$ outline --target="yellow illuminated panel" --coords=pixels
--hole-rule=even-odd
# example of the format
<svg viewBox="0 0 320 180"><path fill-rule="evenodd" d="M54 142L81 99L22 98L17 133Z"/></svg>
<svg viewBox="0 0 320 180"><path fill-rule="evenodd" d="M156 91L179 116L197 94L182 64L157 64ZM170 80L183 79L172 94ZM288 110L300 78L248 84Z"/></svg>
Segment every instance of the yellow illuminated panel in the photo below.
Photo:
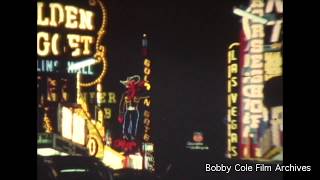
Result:
<svg viewBox="0 0 320 180"><path fill-rule="evenodd" d="M62 110L62 136L68 139L72 139L72 111L69 109L65 107L63 107Z"/></svg>
<svg viewBox="0 0 320 180"><path fill-rule="evenodd" d="M104 157L102 162L106 165L114 169L120 169L124 167L123 161L125 160L125 156L122 154L121 154L118 152L107 146L105 146L104 149Z"/></svg>
<svg viewBox="0 0 320 180"><path fill-rule="evenodd" d="M62 135L63 137L71 140L76 143L83 145L85 145L85 131L86 123L85 117L77 113L72 109L70 109L66 107L62 107Z"/></svg>
<svg viewBox="0 0 320 180"><path fill-rule="evenodd" d="M277 76L281 76L282 74L282 59L281 52L266 52L265 55L265 68L264 66L265 74L265 79L266 81L273 77Z"/></svg>
<svg viewBox="0 0 320 180"><path fill-rule="evenodd" d="M85 119L78 114L73 114L73 124L72 131L73 129L72 136L72 141L78 143L82 145L85 145Z"/></svg>

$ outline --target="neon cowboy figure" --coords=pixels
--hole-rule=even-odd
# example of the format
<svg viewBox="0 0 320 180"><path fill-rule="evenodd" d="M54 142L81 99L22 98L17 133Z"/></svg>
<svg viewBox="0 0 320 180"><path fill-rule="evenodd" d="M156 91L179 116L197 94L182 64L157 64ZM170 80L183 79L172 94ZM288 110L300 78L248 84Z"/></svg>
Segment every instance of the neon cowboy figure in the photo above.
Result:
<svg viewBox="0 0 320 180"><path fill-rule="evenodd" d="M119 82L125 86L127 90L122 94L119 106L119 114L118 121L123 124L122 127L122 131L123 139L129 140L134 140L137 134L138 127L139 121L139 110L138 108L140 100L143 99L150 97L148 96L143 97L138 95L141 94L141 90L146 88L144 87L145 82L144 81L140 81L140 77L139 75L135 75L133 76L127 77L127 80Z"/></svg>

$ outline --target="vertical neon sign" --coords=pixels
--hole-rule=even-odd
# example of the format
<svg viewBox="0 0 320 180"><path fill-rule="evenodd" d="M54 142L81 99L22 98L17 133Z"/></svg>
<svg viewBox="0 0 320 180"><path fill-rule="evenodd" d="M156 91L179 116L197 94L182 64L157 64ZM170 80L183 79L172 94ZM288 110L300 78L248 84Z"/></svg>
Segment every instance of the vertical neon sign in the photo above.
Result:
<svg viewBox="0 0 320 180"><path fill-rule="evenodd" d="M238 124L239 112L238 108L239 104L239 92L238 94L239 88L239 60L237 54L238 49L239 47L239 43L235 42L237 43L232 43L228 48L228 77L227 92L228 94L227 99L228 113L227 117L228 121L227 130L228 130L227 135L228 135L227 150L227 157L231 158L239 156L238 155L238 144L239 140L238 133Z"/></svg>
<svg viewBox="0 0 320 180"><path fill-rule="evenodd" d="M264 36L265 38L264 29L264 24L258 22L248 18L243 16L242 21L244 34L246 39L247 45L243 50L244 54L241 64L241 113L240 120L241 124L240 137L241 135L240 144L240 158L256 158L261 156L259 145L258 132L261 121L268 119L267 115L267 111L263 104L264 70ZM263 17L264 15L264 0L252 0L250 5L247 11L253 15Z"/></svg>
<svg viewBox="0 0 320 180"><path fill-rule="evenodd" d="M144 109L144 114L143 112L144 120L143 119L144 126L144 130L142 147L143 151L143 168L149 170L154 171L154 165L153 148L153 144L151 141L151 95L150 97L151 91L151 84L150 80L151 72L151 65L152 65L151 61L148 57L148 51L147 47L148 47L147 35L143 33L142 46L142 53L144 60L143 64L144 66L144 76L143 80L144 80L147 93L147 98L145 99L144 100L143 104L145 108Z"/></svg>

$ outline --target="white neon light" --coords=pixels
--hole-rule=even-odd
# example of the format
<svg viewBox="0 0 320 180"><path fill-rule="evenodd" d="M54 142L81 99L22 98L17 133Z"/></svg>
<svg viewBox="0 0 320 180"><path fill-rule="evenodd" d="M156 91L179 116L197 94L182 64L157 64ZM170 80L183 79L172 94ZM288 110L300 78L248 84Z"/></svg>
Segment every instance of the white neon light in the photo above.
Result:
<svg viewBox="0 0 320 180"><path fill-rule="evenodd" d="M238 8L234 8L233 11L233 13L240 16L245 17L252 20L253 21L263 24L265 24L269 21L267 19L257 16L248 12Z"/></svg>
<svg viewBox="0 0 320 180"><path fill-rule="evenodd" d="M88 170L84 169L64 169L59 171L62 173L71 172L85 172Z"/></svg>
<svg viewBox="0 0 320 180"><path fill-rule="evenodd" d="M84 60L80 62L75 63L69 66L68 69L69 71L78 70L85 67L98 63L98 61L92 58L86 60Z"/></svg>
<svg viewBox="0 0 320 180"><path fill-rule="evenodd" d="M62 152L61 152L51 148L38 148L37 150L37 154L41 156L52 156L57 155L66 156L69 154Z"/></svg>

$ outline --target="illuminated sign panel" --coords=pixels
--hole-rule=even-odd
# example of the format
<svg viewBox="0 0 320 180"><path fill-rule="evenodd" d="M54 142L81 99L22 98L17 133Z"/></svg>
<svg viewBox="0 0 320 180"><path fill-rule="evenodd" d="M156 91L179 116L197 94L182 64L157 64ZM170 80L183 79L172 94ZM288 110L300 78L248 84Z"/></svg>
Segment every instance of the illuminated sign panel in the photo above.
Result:
<svg viewBox="0 0 320 180"><path fill-rule="evenodd" d="M73 125L73 130L72 135L73 133L72 140L72 141L80 144L85 145L85 119L78 114L74 113L76 114L73 114L73 122L72 127Z"/></svg>
<svg viewBox="0 0 320 180"><path fill-rule="evenodd" d="M194 150L209 150L209 147L206 145L204 136L202 132L193 132L192 141L187 141L186 146L187 149Z"/></svg>
<svg viewBox="0 0 320 180"><path fill-rule="evenodd" d="M267 109L264 103L265 98L264 90L266 82L271 81L273 77L278 77L282 76L282 20L283 4L282 0L270 0L266 1L260 0L252 0L245 13L242 13L242 10L238 10L236 14L242 16L242 27L243 33L241 37L240 48L240 61L239 61L241 77L239 85L240 89L239 97L240 101L239 110L240 114L233 113L239 116L239 152L239 158L248 159L262 158L270 143L268 139L273 139L273 143L277 142L277 146L282 146L282 142L279 142L279 133L271 130L280 127L272 125L267 130L268 124L275 124L270 114L270 109ZM228 125L228 144L229 156L232 156L230 150L232 150L231 135L231 129ZM232 120L232 108L229 106L232 98L228 98L228 120ZM228 84L228 94L229 92L229 82Z"/></svg>
<svg viewBox="0 0 320 180"><path fill-rule="evenodd" d="M242 108L241 115L242 115L241 120L242 124L241 129L241 156L246 158L253 157L260 157L261 153L258 146L258 130L261 122L267 119L265 116L267 112L263 104L264 70L264 58L263 54L264 48L264 25L248 19L249 18L243 18L248 24L248 31L244 31L246 40L248 45L245 51L243 62L241 84L242 82L241 92L242 100L241 104ZM252 14L260 17L264 16L264 2L261 0L253 0L250 6Z"/></svg>
<svg viewBox="0 0 320 180"><path fill-rule="evenodd" d="M116 151L111 148L107 146L106 146L104 151L104 155L103 160L104 164L114 169L119 169L124 168L124 164L123 161L125 160L125 156Z"/></svg>
<svg viewBox="0 0 320 180"><path fill-rule="evenodd" d="M229 46L228 51L228 73L227 94L228 92L227 101L228 110L227 113L227 119L228 123L227 128L227 134L228 138L227 143L227 156L230 158L239 156L238 155L238 147L239 139L238 135L239 125L238 121L239 115L239 83L240 85L239 74L240 70L239 69L239 60L238 56L239 50L239 43L233 43Z"/></svg>
<svg viewBox="0 0 320 180"><path fill-rule="evenodd" d="M67 2L59 0L54 2L47 0L42 0L37 2L37 25L38 29L37 36L37 72L41 74L74 74L78 72L78 70L73 70L69 69L70 66L85 59L94 58L97 60L97 64L84 67L79 70L80 73L85 76L81 86L91 86L98 83L105 75L107 68L107 60L105 54L105 46L101 45L106 29L107 14L106 9L100 0L87 0L75 1L71 0Z"/></svg>
<svg viewBox="0 0 320 180"><path fill-rule="evenodd" d="M85 131L86 133L86 123L84 117L80 115L78 111L81 109L76 109L72 108L62 107L62 116L61 120L62 126L62 136L73 141L74 142L83 145L85 145L85 140L86 136Z"/></svg>
<svg viewBox="0 0 320 180"><path fill-rule="evenodd" d="M68 109L70 108L63 107L62 110L62 136L68 139L72 139L72 110Z"/></svg>

